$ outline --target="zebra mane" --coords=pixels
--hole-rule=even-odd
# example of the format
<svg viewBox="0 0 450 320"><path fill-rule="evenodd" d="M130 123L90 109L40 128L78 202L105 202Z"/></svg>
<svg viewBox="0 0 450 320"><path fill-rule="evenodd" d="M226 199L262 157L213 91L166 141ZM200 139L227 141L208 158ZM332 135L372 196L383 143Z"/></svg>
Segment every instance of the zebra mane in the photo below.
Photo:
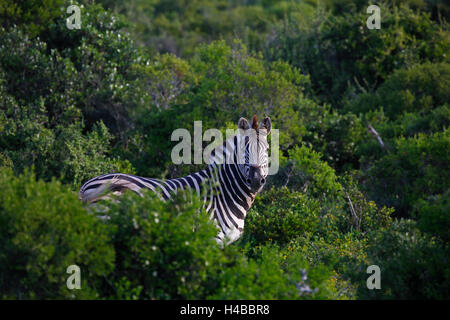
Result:
<svg viewBox="0 0 450 320"><path fill-rule="evenodd" d="M257 139L260 146L267 147L267 141L264 139L259 139L259 137L267 137L268 133L266 128L259 129L250 128L247 130L238 129L236 134L229 138L221 144L213 148L210 154L208 165L217 166L223 164L233 165L244 164L245 162L245 149L253 139ZM258 125L252 125L257 128L258 128Z"/></svg>
<svg viewBox="0 0 450 320"><path fill-rule="evenodd" d="M252 121L252 128L256 130L258 129L258 126L257 117L258 116L254 115Z"/></svg>
<svg viewBox="0 0 450 320"><path fill-rule="evenodd" d="M223 142L223 143L215 147L211 152L209 157L209 161L208 165L212 165L215 166L223 164L235 164L239 163L237 157L239 156L235 154L236 148L241 141L242 137L240 133L237 133Z"/></svg>

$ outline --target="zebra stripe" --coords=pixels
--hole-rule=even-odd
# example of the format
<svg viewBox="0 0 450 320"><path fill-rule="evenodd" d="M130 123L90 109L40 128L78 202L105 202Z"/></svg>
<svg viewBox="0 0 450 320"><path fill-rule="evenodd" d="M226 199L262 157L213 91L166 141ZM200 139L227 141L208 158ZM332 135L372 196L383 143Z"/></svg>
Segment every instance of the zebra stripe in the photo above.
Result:
<svg viewBox="0 0 450 320"><path fill-rule="evenodd" d="M243 233L245 217L252 204L259 189L255 192L248 183L251 164L254 160L263 173L267 164L267 155L268 145L266 139L261 139L258 131L255 137L237 135L226 141L220 146L214 149L211 154L210 163L206 169L181 178L170 179L163 181L158 179L142 177L128 174L116 173L101 175L86 182L79 191L79 195L82 200L89 203L93 203L103 199L108 199L109 192L119 195L126 190L131 190L141 195L140 189L149 189L155 192L159 192L164 200L168 199L179 190L187 189L196 193L199 198L203 200L202 204L211 219L215 221L219 229L216 239L219 244L235 242ZM245 153L245 163L241 164L237 161L240 157L237 152L243 149Z"/></svg>

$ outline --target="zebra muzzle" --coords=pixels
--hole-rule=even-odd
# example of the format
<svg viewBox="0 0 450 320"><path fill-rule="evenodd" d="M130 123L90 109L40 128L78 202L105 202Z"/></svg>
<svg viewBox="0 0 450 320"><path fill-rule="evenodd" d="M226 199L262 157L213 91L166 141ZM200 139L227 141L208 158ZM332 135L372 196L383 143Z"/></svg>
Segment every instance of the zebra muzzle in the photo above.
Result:
<svg viewBox="0 0 450 320"><path fill-rule="evenodd" d="M252 192L255 193L259 192L264 185L266 181L265 177L262 175L260 167L252 166L250 167L249 176L247 182L249 185Z"/></svg>

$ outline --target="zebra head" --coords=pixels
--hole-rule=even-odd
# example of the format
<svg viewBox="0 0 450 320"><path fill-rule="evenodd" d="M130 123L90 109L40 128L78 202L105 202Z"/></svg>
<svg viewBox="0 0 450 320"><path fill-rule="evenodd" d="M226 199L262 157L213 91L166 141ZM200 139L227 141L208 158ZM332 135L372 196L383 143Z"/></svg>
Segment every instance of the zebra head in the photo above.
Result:
<svg viewBox="0 0 450 320"><path fill-rule="evenodd" d="M269 117L266 117L258 126L256 114L255 116L254 114L251 125L246 118L240 118L238 122L240 141L237 152L239 161L239 168L245 179L245 181L252 193L258 193L264 185L268 174L269 145L267 138L271 130L272 125Z"/></svg>

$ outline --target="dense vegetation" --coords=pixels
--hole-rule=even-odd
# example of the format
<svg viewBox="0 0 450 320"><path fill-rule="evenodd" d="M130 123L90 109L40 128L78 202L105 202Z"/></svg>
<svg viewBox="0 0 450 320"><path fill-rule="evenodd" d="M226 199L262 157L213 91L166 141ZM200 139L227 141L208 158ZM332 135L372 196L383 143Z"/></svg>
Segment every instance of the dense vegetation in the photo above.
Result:
<svg viewBox="0 0 450 320"><path fill-rule="evenodd" d="M369 30L366 26L368 1L184 0L87 1L46 0L24 1L0 0L0 229L0 298L190 299L448 299L450 286L449 247L450 213L450 117L449 6L440 1L391 1L381 3L381 30ZM171 134L176 127L192 130L194 120L203 120L203 128L233 128L240 116L270 115L275 128L280 129L280 171L270 179L248 214L243 239L222 249L214 243L215 228L208 220L196 199L186 202L182 198L166 203L147 193L142 199L130 193L109 207L110 220L99 219L77 199L77 190L87 179L106 172L122 172L162 178L177 177L202 167L171 164ZM81 5L82 29L66 28L67 8L72 3ZM66 268L74 263L81 268L81 290L68 290ZM367 290L367 267L374 264L381 267L381 290Z"/></svg>

